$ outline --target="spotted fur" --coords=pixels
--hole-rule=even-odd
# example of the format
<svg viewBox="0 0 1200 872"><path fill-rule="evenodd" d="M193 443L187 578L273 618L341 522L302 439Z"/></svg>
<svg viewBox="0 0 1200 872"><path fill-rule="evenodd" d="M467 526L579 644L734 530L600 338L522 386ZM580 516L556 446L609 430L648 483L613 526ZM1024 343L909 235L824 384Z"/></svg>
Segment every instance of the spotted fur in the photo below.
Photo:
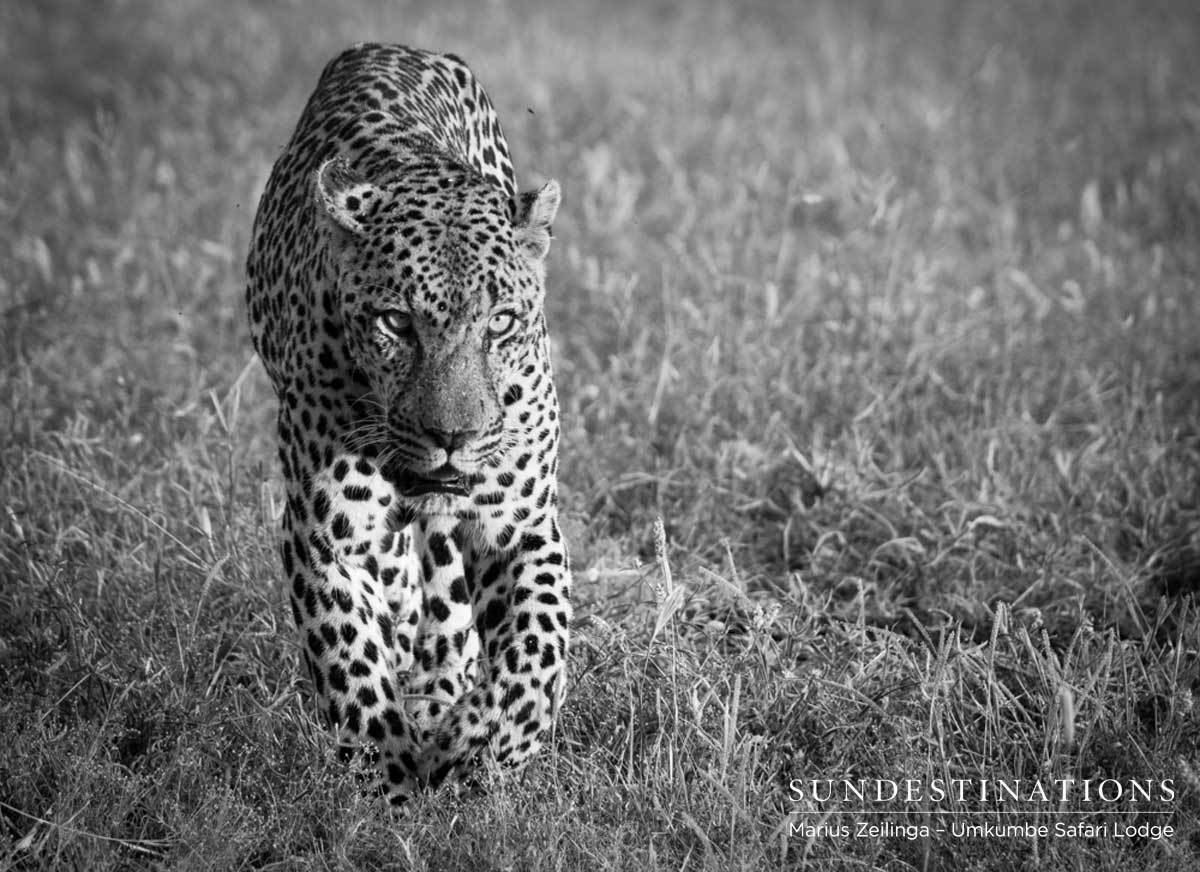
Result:
<svg viewBox="0 0 1200 872"><path fill-rule="evenodd" d="M482 758L517 766L540 748L562 701L570 615L568 558L557 519L558 410L543 313L544 263L560 192L555 181L519 195L504 136L489 100L465 64L455 57L388 45L360 43L328 64L268 182L257 212L249 257L247 299L253 340L279 398L278 445L287 494L280 548L296 625L322 712L344 741L377 749L383 788L396 799Z"/></svg>

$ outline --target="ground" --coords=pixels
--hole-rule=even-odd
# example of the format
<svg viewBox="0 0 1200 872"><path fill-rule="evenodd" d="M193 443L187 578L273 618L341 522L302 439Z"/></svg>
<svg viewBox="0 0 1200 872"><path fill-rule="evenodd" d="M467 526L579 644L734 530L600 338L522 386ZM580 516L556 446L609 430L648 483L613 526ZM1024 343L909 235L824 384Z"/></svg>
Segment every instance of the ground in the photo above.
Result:
<svg viewBox="0 0 1200 872"><path fill-rule="evenodd" d="M0 212L0 869L780 869L1194 869L1200 861L1200 714L1192 700L1200 675L1200 298L1200 16L1190 2L633 3L338 3L87 2L0 5ZM480 794L423 796L402 814L365 799L307 705L273 542L280 507L269 385L250 351L242 299L244 254L257 195L325 60L346 42L387 39L464 55L497 103L523 187L554 176L565 191L549 266L547 305L563 411L562 494L577 583L571 690L554 742L524 774ZM1172 838L793 835L791 826L853 822L864 815L824 815L792 779L1170 779L1175 796L1123 821L1171 823ZM934 823L920 802L888 823ZM1024 821L1068 820L1039 805Z"/></svg>

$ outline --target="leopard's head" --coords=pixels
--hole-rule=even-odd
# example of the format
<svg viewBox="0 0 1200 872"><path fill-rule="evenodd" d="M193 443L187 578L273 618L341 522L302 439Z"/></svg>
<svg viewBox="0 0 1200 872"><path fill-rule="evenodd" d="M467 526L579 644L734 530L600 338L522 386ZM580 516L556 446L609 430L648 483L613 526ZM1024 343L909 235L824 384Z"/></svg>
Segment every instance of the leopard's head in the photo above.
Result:
<svg viewBox="0 0 1200 872"><path fill-rule="evenodd" d="M382 178L361 177L339 157L324 163L314 176L321 232L328 243L342 331L356 374L366 389L356 406L356 439L373 444L402 495L411 499L464 497L485 467L500 464L507 453L533 441L529 428L544 424L550 388L543 311L545 262L561 191L554 180L512 202L503 190L468 167L431 151L409 155Z"/></svg>

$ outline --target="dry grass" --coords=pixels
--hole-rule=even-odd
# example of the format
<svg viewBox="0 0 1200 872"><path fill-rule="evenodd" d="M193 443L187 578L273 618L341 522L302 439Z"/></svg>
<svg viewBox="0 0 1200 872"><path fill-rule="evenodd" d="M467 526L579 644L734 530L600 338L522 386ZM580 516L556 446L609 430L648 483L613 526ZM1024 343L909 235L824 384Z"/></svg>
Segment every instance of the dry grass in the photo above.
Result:
<svg viewBox="0 0 1200 872"><path fill-rule="evenodd" d="M539 6L507 0L456 10L434 2L329 4L327 12L277 0L228 7L189 0L0 5L0 211L0 433L0 867L19 869L637 869L906 868L1193 869L1200 860L1197 685L1200 624L1190 599L1200 586L1200 102L1200 24L1191 3L768 3ZM242 303L242 264L254 203L324 59L362 37L457 51L471 62L502 113L522 179L554 175L565 187L548 295L565 429L563 488L578 583L573 688L552 752L482 796L421 798L403 818L362 798L305 705L272 542L279 505L269 386L250 353ZM790 801L790 778L1174 778L1172 840L814 838L787 835L806 808Z"/></svg>

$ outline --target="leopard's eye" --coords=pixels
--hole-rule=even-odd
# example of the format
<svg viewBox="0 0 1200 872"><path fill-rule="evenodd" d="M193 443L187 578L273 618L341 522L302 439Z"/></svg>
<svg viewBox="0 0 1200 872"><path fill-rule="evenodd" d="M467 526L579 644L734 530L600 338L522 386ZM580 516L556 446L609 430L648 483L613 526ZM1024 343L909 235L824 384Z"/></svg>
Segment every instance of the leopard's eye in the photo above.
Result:
<svg viewBox="0 0 1200 872"><path fill-rule="evenodd" d="M383 331L396 338L409 338L413 332L413 320L411 314L402 310L387 310L380 313L377 317L377 323Z"/></svg>
<svg viewBox="0 0 1200 872"><path fill-rule="evenodd" d="M488 330L493 339L500 338L512 332L517 322L515 315L511 312L499 312L492 315L488 323Z"/></svg>

